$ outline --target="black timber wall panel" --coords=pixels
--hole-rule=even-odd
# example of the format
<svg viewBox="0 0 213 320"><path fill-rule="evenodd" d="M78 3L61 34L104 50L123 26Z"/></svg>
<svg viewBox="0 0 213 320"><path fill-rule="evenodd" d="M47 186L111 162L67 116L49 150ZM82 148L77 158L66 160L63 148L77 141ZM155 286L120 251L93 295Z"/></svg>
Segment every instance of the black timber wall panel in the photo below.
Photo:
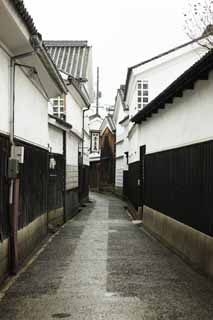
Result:
<svg viewBox="0 0 213 320"><path fill-rule="evenodd" d="M99 161L97 162L92 162L90 163L89 176L89 184L90 188L96 188L98 187L98 183L100 174L100 163Z"/></svg>
<svg viewBox="0 0 213 320"><path fill-rule="evenodd" d="M146 205L167 215L183 223L209 235L213 235L213 141L209 141L204 143L196 144L180 148L169 150L162 152L146 155L145 160L145 205Z"/></svg>
<svg viewBox="0 0 213 320"><path fill-rule="evenodd" d="M9 152L9 139L3 136L0 136L0 240L6 239L9 233L9 209L8 205L9 197L9 185L7 177L7 171Z"/></svg>
<svg viewBox="0 0 213 320"><path fill-rule="evenodd" d="M66 220L68 220L75 216L78 212L79 208L79 188L75 189L69 190L66 191L66 195L65 199L66 203L65 204Z"/></svg>
<svg viewBox="0 0 213 320"><path fill-rule="evenodd" d="M140 178L141 172L141 166L140 161L139 161L129 164L128 177L128 183L127 181L128 189L128 198L130 201L134 206L136 209L139 205L140 201L140 186L138 186L138 181L141 177Z"/></svg>
<svg viewBox="0 0 213 320"><path fill-rule="evenodd" d="M128 198L128 172L129 171L125 170L123 172L123 196L127 198Z"/></svg>
<svg viewBox="0 0 213 320"><path fill-rule="evenodd" d="M33 146L24 144L25 149L24 152L24 164L20 164L20 202L19 229L27 225L38 217L47 212L47 199L48 177L48 171L49 159L47 151Z"/></svg>
<svg viewBox="0 0 213 320"><path fill-rule="evenodd" d="M48 211L50 211L55 209L62 208L64 205L64 196L65 190L64 192L65 174L65 160L63 155L57 154L53 154L49 156L54 158L56 162L56 166L55 169L49 169L48 190Z"/></svg>
<svg viewBox="0 0 213 320"><path fill-rule="evenodd" d="M79 200L82 201L87 199L89 195L89 166L84 165L80 165L79 168Z"/></svg>

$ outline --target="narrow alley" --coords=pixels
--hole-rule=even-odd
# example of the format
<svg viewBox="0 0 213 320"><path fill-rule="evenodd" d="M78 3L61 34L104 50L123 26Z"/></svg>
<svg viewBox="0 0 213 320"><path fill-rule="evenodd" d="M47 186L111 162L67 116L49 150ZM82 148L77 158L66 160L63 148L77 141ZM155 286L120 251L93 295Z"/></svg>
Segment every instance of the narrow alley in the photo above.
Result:
<svg viewBox="0 0 213 320"><path fill-rule="evenodd" d="M55 319L59 318L89 320L108 319L112 320L171 319L210 320L213 316L213 288L212 283L195 272L180 259L145 232L142 228L132 224L124 208L125 203L112 196L93 193L91 197L92 202L88 204L76 217L65 224L32 264L21 274L14 283L5 293L0 303L0 319L9 320Z"/></svg>

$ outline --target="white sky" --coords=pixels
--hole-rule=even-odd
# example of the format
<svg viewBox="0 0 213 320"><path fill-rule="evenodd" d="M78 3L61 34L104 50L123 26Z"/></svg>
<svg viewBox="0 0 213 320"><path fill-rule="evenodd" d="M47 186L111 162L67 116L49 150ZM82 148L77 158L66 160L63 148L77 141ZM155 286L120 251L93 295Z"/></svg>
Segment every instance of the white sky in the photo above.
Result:
<svg viewBox="0 0 213 320"><path fill-rule="evenodd" d="M35 22L37 28L42 35L44 40L88 40L93 49L93 55L94 77L95 79L96 67L100 66L100 89L102 93L101 103L106 104L113 104L117 89L120 85L125 83L126 75L128 67L142 61L147 58L180 44L188 40L184 33L183 26L183 12L188 0L86 0L75 1L65 0L25 0L26 5Z"/></svg>

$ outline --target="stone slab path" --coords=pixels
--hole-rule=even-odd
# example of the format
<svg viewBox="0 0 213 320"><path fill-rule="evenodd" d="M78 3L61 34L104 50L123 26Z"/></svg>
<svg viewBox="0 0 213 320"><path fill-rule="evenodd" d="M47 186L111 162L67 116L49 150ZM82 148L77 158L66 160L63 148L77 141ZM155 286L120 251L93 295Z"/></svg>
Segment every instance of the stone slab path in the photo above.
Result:
<svg viewBox="0 0 213 320"><path fill-rule="evenodd" d="M125 203L112 196L106 195L91 194L92 203L88 204L76 217L65 225L46 248L25 272L24 271L6 293L0 304L0 320L47 320L54 319L97 320L101 319L112 320L168 320L182 319L187 320L213 320L213 283L194 271L170 251L136 225L132 224L124 208Z"/></svg>

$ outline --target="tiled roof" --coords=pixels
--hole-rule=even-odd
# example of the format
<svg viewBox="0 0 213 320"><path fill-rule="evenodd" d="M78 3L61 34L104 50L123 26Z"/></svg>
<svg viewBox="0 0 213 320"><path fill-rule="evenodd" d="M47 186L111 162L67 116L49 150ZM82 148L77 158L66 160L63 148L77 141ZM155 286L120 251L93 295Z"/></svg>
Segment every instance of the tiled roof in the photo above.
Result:
<svg viewBox="0 0 213 320"><path fill-rule="evenodd" d="M28 12L24 4L24 1L22 0L10 0L10 1L16 10L17 12L24 22L30 33L31 34L38 34L37 28L36 27L32 18Z"/></svg>
<svg viewBox="0 0 213 320"><path fill-rule="evenodd" d="M90 120L92 120L96 118L100 118L101 120L101 116L98 114L96 113L90 116L89 117Z"/></svg>
<svg viewBox="0 0 213 320"><path fill-rule="evenodd" d="M56 65L58 69L68 75L70 75L76 79L87 80L87 71L89 56L89 54L91 47L88 46L87 41L45 41L45 44L50 55L52 59Z"/></svg>
<svg viewBox="0 0 213 320"><path fill-rule="evenodd" d="M83 47L88 46L88 42L85 40L86 41L73 40L68 41L66 40L52 40L50 41L45 41L46 46L51 47L77 47L75 46L79 47Z"/></svg>
<svg viewBox="0 0 213 320"><path fill-rule="evenodd" d="M110 129L113 131L117 130L116 129L114 121L111 115L110 115L106 116L106 117L110 126Z"/></svg>

